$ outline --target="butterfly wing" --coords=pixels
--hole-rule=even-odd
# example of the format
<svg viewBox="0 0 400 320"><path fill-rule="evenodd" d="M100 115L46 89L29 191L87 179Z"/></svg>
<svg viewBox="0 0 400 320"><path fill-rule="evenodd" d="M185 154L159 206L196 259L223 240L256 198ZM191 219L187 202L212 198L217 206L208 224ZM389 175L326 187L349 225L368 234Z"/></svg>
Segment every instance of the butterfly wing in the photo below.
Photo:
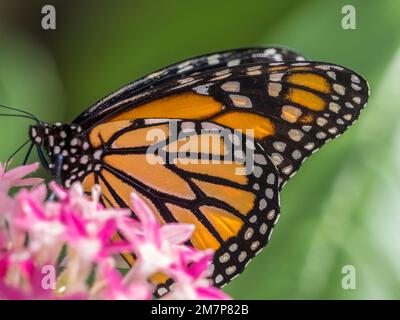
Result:
<svg viewBox="0 0 400 320"><path fill-rule="evenodd" d="M358 117L360 112L367 102L369 94L368 84L361 76L350 70L333 64L314 62L281 62L269 64L248 64L188 75L182 79L174 79L130 97L108 108L107 117L103 119L103 123L141 118L177 118L199 120L205 120L235 129L239 129L255 137L261 144L278 169L282 186L298 169L305 159L327 142L343 133ZM104 124L99 124L93 128L92 133Z"/></svg>
<svg viewBox="0 0 400 320"><path fill-rule="evenodd" d="M83 184L87 190L96 182L102 186L102 201L108 207L130 207L129 197L133 191L140 195L154 211L160 222L181 222L194 224L196 228L190 241L193 246L200 249L214 248L215 254L211 272L216 285L221 286L240 273L255 254L266 245L279 213L278 173L274 165L257 142L237 131L212 123L199 121L146 119L134 121L125 120L106 123L95 135L90 135L90 142L93 147L98 143L97 139L101 139L104 150L99 158L96 170L83 178ZM127 261L133 262L134 258L129 255L125 255ZM161 295L165 288L159 287Z"/></svg>
<svg viewBox="0 0 400 320"><path fill-rule="evenodd" d="M181 79L185 77L189 74L199 73L226 67L230 67L252 63L261 63L263 64L280 61L303 61L304 57L293 51L285 48L273 47L264 47L262 48L246 48L219 52L200 56L179 62L157 71L150 74L124 87L99 101L90 107L77 118L73 122L84 127L92 126L96 121L101 121L108 111L121 102L128 98L145 91L153 87L157 87L164 83L173 79Z"/></svg>
<svg viewBox="0 0 400 320"><path fill-rule="evenodd" d="M271 62L264 57L257 60L250 54L240 52L241 57L247 56L250 60L242 59L243 63L229 63L234 55L228 55L221 63L209 64L215 57L201 57L185 65L168 67L170 71L144 78L112 95L90 108L73 122L83 127L92 148L101 150L106 147L92 173L85 177L83 182L88 187L98 182L103 188L103 201L107 206L129 207L129 192L134 191L139 193L155 211L161 222L181 221L196 224L196 231L191 241L197 248L215 248L217 253L214 262L213 277L217 285L221 285L242 271L245 265L258 249L265 245L279 210L278 201L278 191L297 170L305 159L328 141L343 133L357 118L368 99L369 91L366 81L353 71L333 64L314 62ZM197 130L203 126L229 128L254 142L257 158L262 159L244 181L239 180L235 165L219 164L187 165L183 167L176 162L149 166L143 150L149 146L142 141L150 128L169 131L169 126L152 118L183 119L177 122L180 132L192 126L195 137L203 134ZM172 141L167 133L168 144L182 142ZM179 70L193 64L193 68Z"/></svg>

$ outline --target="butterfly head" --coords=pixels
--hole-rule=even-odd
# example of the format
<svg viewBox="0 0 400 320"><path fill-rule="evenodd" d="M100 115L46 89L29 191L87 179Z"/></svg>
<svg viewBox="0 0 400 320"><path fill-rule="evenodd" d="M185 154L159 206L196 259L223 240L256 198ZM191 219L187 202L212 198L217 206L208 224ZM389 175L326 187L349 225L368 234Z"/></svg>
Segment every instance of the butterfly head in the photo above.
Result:
<svg viewBox="0 0 400 320"><path fill-rule="evenodd" d="M36 145L40 161L44 167L48 169L53 175L59 175L62 179L64 176L63 172L67 171L70 172L76 167L82 165L79 161L85 151L89 148L89 144L83 141L81 131L81 127L73 124L64 124L60 123L50 124L40 122L30 127L29 134L31 141Z"/></svg>

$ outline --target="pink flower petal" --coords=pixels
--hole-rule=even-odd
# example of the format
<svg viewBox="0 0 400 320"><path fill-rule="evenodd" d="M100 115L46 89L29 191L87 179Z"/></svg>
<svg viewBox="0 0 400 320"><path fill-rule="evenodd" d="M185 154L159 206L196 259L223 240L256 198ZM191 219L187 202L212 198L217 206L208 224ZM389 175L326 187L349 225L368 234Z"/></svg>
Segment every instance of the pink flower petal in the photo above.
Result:
<svg viewBox="0 0 400 320"><path fill-rule="evenodd" d="M14 186L19 187L34 186L39 184L43 182L44 180L41 178L25 178L27 179L23 179L18 182L14 184Z"/></svg>
<svg viewBox="0 0 400 320"><path fill-rule="evenodd" d="M169 223L164 225L160 228L160 232L162 240L165 241L169 242L171 244L180 244L185 242L185 241L189 240L193 233L195 228L195 226L191 224L175 223Z"/></svg>
<svg viewBox="0 0 400 320"><path fill-rule="evenodd" d="M39 166L37 162L29 165L20 166L7 171L5 167L1 163L0 170L0 190L7 192L10 188L20 186L32 186L38 183L42 182L42 180L37 178L28 178L24 179L25 176L37 170Z"/></svg>
<svg viewBox="0 0 400 320"><path fill-rule="evenodd" d="M49 184L49 188L53 191L57 198L61 200L65 200L67 198L68 194L68 192L66 191L59 185L54 181L51 181Z"/></svg>
<svg viewBox="0 0 400 320"><path fill-rule="evenodd" d="M137 216L142 224L148 238L155 242L157 246L161 246L161 241L159 231L158 233L159 225L156 220L155 215L144 201L140 196L133 192L131 194L131 199L132 207L134 212Z"/></svg>
<svg viewBox="0 0 400 320"><path fill-rule="evenodd" d="M203 258L202 256L198 261L193 262L189 265L188 270L191 275L193 278L197 278L202 277L206 272L207 274L208 267L211 263L213 255L211 251L206 251L205 250Z"/></svg>
<svg viewBox="0 0 400 320"><path fill-rule="evenodd" d="M3 173L3 177L5 177L9 180L14 181L18 181L21 179L25 176L35 171L39 168L39 163L35 163L31 164L17 167L13 169L6 171Z"/></svg>
<svg viewBox="0 0 400 320"><path fill-rule="evenodd" d="M157 224L154 213L153 213L149 207L145 202L139 195L132 191L131 196L131 201L133 209L134 212L141 222L145 225L150 225Z"/></svg>
<svg viewBox="0 0 400 320"><path fill-rule="evenodd" d="M3 256L5 257L0 257L0 283L5 276L6 275L9 268L9 261L8 256Z"/></svg>

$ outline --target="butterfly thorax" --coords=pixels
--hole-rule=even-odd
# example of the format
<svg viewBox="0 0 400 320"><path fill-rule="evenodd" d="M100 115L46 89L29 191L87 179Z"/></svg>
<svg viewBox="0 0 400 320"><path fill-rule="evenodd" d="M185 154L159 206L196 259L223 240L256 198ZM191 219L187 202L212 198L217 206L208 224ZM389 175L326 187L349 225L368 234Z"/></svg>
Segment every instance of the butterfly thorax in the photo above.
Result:
<svg viewBox="0 0 400 320"><path fill-rule="evenodd" d="M37 147L40 160L44 166L48 169L51 174L56 176L67 186L70 175L83 175L87 171L89 167L93 166L92 161L94 152L87 141L85 133L84 135L80 126L73 124L67 124L57 123L53 124L39 123L30 127L29 134L32 141Z"/></svg>

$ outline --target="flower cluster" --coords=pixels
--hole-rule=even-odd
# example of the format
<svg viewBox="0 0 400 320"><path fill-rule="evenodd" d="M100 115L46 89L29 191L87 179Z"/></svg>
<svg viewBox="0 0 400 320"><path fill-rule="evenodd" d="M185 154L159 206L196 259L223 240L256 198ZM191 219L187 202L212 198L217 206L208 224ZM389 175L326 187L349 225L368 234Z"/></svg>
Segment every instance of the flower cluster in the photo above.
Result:
<svg viewBox="0 0 400 320"><path fill-rule="evenodd" d="M230 298L221 291L213 287L207 277L207 271L212 258L213 252L197 250L184 244L192 235L194 227L188 224L172 223L160 225L157 221L153 212L137 194L131 194L132 210L137 218L131 218L131 210L123 209L104 208L99 201L100 190L98 186L93 187L91 197L86 196L80 184L74 184L68 191L53 182L48 185L56 200L47 200L48 189L40 179L24 177L37 169L37 164L22 166L8 171L0 163L0 299L152 299L157 286L154 280L156 274L170 277L174 282L174 289L162 298L167 299L225 299ZM133 253L135 257L135 264L123 275L119 270L120 253Z"/></svg>

